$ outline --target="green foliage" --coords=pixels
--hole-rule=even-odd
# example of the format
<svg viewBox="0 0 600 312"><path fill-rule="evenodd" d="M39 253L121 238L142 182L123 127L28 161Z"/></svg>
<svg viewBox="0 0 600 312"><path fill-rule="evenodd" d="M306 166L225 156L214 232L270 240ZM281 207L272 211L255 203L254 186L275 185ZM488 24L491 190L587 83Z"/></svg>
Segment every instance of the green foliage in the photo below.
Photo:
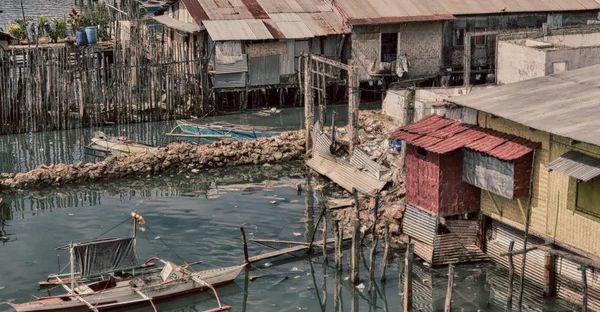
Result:
<svg viewBox="0 0 600 312"><path fill-rule="evenodd" d="M38 36L41 37L48 35L45 29L45 24L49 21L48 18L42 15L37 17L37 24Z"/></svg>
<svg viewBox="0 0 600 312"><path fill-rule="evenodd" d="M17 24L14 24L10 23L7 30L10 35L17 39L22 40L20 39L25 39L26 37L24 30Z"/></svg>
<svg viewBox="0 0 600 312"><path fill-rule="evenodd" d="M62 39L67 37L67 25L65 21L63 19L55 18L54 20L53 18L54 30L54 34L55 38L53 39Z"/></svg>

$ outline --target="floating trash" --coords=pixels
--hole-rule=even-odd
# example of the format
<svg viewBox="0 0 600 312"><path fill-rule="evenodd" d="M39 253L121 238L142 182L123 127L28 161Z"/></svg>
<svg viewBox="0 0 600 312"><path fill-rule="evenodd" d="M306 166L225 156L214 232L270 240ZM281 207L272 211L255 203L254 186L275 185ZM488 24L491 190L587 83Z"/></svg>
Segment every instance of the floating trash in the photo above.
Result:
<svg viewBox="0 0 600 312"><path fill-rule="evenodd" d="M355 286L358 290L363 291L365 289L365 285L362 283L360 284L356 286Z"/></svg>
<svg viewBox="0 0 600 312"><path fill-rule="evenodd" d="M294 232L293 235L297 236L301 236L302 234L298 232Z"/></svg>

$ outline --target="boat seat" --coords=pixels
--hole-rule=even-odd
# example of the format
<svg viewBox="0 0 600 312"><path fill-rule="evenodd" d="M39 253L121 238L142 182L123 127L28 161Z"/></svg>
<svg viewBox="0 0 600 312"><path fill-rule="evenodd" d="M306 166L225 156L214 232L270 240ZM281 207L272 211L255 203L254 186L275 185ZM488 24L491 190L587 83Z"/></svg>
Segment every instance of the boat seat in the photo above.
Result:
<svg viewBox="0 0 600 312"><path fill-rule="evenodd" d="M87 286L88 285L82 284L75 288L74 287L74 291L78 294L89 294L94 293L94 290Z"/></svg>

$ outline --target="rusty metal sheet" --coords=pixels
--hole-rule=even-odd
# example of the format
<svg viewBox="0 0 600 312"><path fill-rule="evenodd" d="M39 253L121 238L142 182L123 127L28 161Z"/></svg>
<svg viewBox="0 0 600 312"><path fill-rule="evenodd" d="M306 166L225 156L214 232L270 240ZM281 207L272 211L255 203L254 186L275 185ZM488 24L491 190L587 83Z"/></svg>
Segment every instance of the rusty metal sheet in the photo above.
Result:
<svg viewBox="0 0 600 312"><path fill-rule="evenodd" d="M556 297L581 306L582 300L582 273L579 265L571 261L557 256L556 261L555 275L556 281ZM588 309L595 311L600 311L600 279L598 279L599 269L592 268L588 268L586 272L587 279Z"/></svg>
<svg viewBox="0 0 600 312"><path fill-rule="evenodd" d="M437 130L448 126L456 122L455 121L448 119L442 117L436 114L433 114L427 117L426 117L415 123L406 126L401 129L412 133L425 134L429 134Z"/></svg>
<svg viewBox="0 0 600 312"><path fill-rule="evenodd" d="M307 163L308 166L320 174L324 175L343 188L351 192L354 187L358 191L365 194L374 194L382 190L387 183L386 181L381 181L372 176L371 175L360 170L346 162L334 158L330 156L319 153L315 153Z"/></svg>
<svg viewBox="0 0 600 312"><path fill-rule="evenodd" d="M199 32L205 28L196 24L184 22L173 18L166 15L160 15L158 16L153 16L152 19L161 24L173 29L184 32L189 33L195 33Z"/></svg>
<svg viewBox="0 0 600 312"><path fill-rule="evenodd" d="M476 246L476 242L478 233L478 221L472 220L448 220L444 223L450 233L440 235L436 235L434 243L434 252L432 265L450 264L482 261L489 260L488 256L484 253Z"/></svg>
<svg viewBox="0 0 600 312"><path fill-rule="evenodd" d="M349 22L353 25L379 24L424 21L433 21L450 20L454 19L451 13L436 0L400 0L396 1L376 0L362 1L350 0L336 0L335 3L342 11L343 15L348 18Z"/></svg>
<svg viewBox="0 0 600 312"><path fill-rule="evenodd" d="M247 40L260 40L275 39L261 20L220 20L218 21L202 21L213 41Z"/></svg>

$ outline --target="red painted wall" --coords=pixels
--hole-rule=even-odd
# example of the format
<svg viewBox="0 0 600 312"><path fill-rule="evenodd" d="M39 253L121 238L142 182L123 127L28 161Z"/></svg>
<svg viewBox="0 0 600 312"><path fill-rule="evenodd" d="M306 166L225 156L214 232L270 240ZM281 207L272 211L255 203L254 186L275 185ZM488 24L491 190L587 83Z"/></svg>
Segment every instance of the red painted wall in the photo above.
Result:
<svg viewBox="0 0 600 312"><path fill-rule="evenodd" d="M443 215L451 215L471 211L477 211L480 207L480 202L481 190L477 187L462 181L463 167L463 153L461 148L452 152L440 155L440 206L438 214Z"/></svg>
<svg viewBox="0 0 600 312"><path fill-rule="evenodd" d="M420 208L437 214L439 207L439 155L428 151L426 156L422 156L417 153L417 147L408 143L405 165L406 167L406 196L408 202Z"/></svg>
<svg viewBox="0 0 600 312"><path fill-rule="evenodd" d="M425 157L417 153L418 147L409 144L407 148L406 163L406 201L424 210L441 215L450 215L470 211L475 211L479 209L480 199L480 189L462 181L462 170L463 158L461 149L445 154L439 154L428 152Z"/></svg>
<svg viewBox="0 0 600 312"><path fill-rule="evenodd" d="M513 198L523 198L529 196L529 192L531 177L532 164L533 152L531 152L514 161L514 189Z"/></svg>

